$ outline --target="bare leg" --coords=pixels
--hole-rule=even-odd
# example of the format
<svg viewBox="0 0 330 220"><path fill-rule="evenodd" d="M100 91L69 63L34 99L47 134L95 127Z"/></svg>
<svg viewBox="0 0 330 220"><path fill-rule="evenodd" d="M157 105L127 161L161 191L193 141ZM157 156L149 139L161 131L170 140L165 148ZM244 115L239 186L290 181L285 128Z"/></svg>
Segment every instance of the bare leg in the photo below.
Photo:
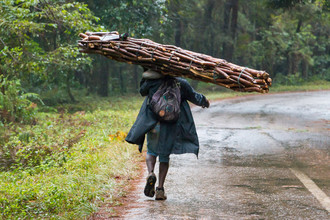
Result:
<svg viewBox="0 0 330 220"><path fill-rule="evenodd" d="M168 162L160 162L159 167L159 184L158 188L163 188L163 187L167 173L168 172L169 164Z"/></svg>
<svg viewBox="0 0 330 220"><path fill-rule="evenodd" d="M149 197L153 197L155 193L155 185L157 180L156 175L152 172L154 172L154 169L156 161L156 157L151 155L147 154L146 159L146 163L148 170L149 174L147 177L146 185L144 190L144 194Z"/></svg>
<svg viewBox="0 0 330 220"><path fill-rule="evenodd" d="M155 156L148 154L147 153L146 159L146 163L148 171L149 174L155 171L154 170L154 169L156 161L156 156Z"/></svg>

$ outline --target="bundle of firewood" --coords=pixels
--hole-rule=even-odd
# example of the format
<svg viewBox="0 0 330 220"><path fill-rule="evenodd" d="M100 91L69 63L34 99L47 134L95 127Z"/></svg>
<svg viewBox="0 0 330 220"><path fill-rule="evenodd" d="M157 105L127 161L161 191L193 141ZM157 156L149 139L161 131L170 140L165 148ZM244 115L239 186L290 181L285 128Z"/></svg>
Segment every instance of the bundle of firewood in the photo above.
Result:
<svg viewBox="0 0 330 220"><path fill-rule="evenodd" d="M148 39L137 39L128 37L127 34L121 35L117 32L88 32L79 34L82 39L77 42L81 52L86 53L95 53L103 55L110 59L122 62L139 65L152 70L157 71L165 75L180 76L215 84L237 91L248 92L254 92L267 93L272 83L268 73L264 71L259 71L249 68L236 65L225 60L187 50L171 45L163 45L152 41Z"/></svg>

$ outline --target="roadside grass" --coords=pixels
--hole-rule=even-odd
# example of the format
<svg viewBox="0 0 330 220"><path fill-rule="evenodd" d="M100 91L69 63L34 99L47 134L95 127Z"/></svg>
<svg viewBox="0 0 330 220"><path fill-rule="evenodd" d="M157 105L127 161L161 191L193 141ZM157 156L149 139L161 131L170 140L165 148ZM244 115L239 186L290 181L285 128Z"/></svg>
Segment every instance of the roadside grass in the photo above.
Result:
<svg viewBox="0 0 330 220"><path fill-rule="evenodd" d="M276 85L270 88L270 93L278 92L299 91L310 91L325 90L329 90L330 88L330 81L322 80L317 80L319 81L314 81L302 83L301 85Z"/></svg>
<svg viewBox="0 0 330 220"><path fill-rule="evenodd" d="M85 97L79 104L58 106L59 112L38 113L36 125L8 125L2 136L0 151L0 164L2 169L0 173L0 199L1 219L78 219L87 218L92 214L97 212L98 206L104 202L114 204L118 198L124 194L124 187L130 179L134 179L138 174L137 161L141 161L141 155L137 152L137 147L124 142L125 134L134 122L143 99L136 96L121 98L107 98ZM74 113L67 113L72 109L88 109Z"/></svg>

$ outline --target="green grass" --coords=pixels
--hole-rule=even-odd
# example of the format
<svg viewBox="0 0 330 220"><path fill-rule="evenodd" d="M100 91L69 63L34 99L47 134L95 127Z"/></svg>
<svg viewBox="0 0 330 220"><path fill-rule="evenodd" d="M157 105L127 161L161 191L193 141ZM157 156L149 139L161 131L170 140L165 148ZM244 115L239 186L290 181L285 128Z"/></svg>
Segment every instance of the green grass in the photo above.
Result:
<svg viewBox="0 0 330 220"><path fill-rule="evenodd" d="M142 101L141 97L112 98L104 99L92 97L87 97L79 104L75 104L76 108L87 106L88 112L65 113L75 105L59 106L61 113L38 113L37 124L33 126L27 125L16 126L12 125L6 127L7 131L5 137L6 141L1 148L2 164L2 172L0 172L0 199L1 219L34 219L39 218L62 219L79 219L86 218L97 211L99 205L103 203L114 203L124 192L123 186L131 179L136 177L138 172L137 161L141 161L141 156L138 152L136 146L125 143L120 136L111 142L108 135L115 135L118 131L127 132L135 119ZM4 155L9 150L12 155Z"/></svg>
<svg viewBox="0 0 330 220"><path fill-rule="evenodd" d="M307 82L304 83L300 85L276 85L270 88L270 93L277 92L297 91L305 91L324 90L329 90L330 88L330 81L320 80L319 81Z"/></svg>

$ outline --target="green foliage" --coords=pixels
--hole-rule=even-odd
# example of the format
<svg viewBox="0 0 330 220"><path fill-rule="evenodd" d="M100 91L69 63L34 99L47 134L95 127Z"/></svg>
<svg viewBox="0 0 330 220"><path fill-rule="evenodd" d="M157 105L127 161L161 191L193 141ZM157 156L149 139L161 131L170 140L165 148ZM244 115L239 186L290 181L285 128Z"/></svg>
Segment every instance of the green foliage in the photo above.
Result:
<svg viewBox="0 0 330 220"><path fill-rule="evenodd" d="M92 15L86 4L70 1L48 1L22 0L20 1L0 1L0 30L2 34L0 38L0 72L7 76L20 78L22 85L25 89L40 93L50 88L64 84L68 92L73 80L73 73L79 71L90 69L91 59L79 53L76 48L76 38L78 33L86 30L97 31L103 30L95 24L99 19Z"/></svg>
<svg viewBox="0 0 330 220"><path fill-rule="evenodd" d="M267 18L261 17L266 13L259 13L255 15L254 23L254 27L251 31L252 38L247 44L248 46L246 51L238 41L235 54L241 62L258 69L264 69L270 73L273 78L277 78L276 82L288 84L295 83L300 84L306 80L312 80L313 78L326 79L329 74L329 63L328 59L329 49L329 40L326 40L330 30L329 14L324 9L325 1L263 1L270 6L276 8L283 8L288 10L277 9L279 10L270 9L266 14L271 15ZM265 5L256 3L252 9L253 13L260 11ZM265 21L269 24L259 24L257 32L255 28L260 19Z"/></svg>
<svg viewBox="0 0 330 220"><path fill-rule="evenodd" d="M298 4L304 4L309 1L307 0L268 0L268 5L273 8L291 8Z"/></svg>
<svg viewBox="0 0 330 220"><path fill-rule="evenodd" d="M115 30L121 33L128 33L134 37L146 37L150 36L155 32L159 32L163 22L166 10L165 5L165 0L154 1L146 0L116 0L112 1L102 0L94 1L96 0L87 0L86 2L99 18L100 16L100 21L104 27L108 30Z"/></svg>
<svg viewBox="0 0 330 220"><path fill-rule="evenodd" d="M282 74L278 74L274 80L274 85L283 85L287 86L294 85L302 85L304 82L304 80L300 73L295 73L297 74L293 74L286 76Z"/></svg>
<svg viewBox="0 0 330 220"><path fill-rule="evenodd" d="M330 81L322 80L321 81L318 77L317 79L313 79L312 81L308 82L305 81L297 83L290 83L292 84L287 83L287 81L282 84L277 83L277 84L274 85L272 90L270 91L273 92L279 92L298 91L306 91L325 90L329 90L330 88ZM276 79L275 79L276 81L278 80ZM300 80L302 79L297 79Z"/></svg>
<svg viewBox="0 0 330 220"><path fill-rule="evenodd" d="M136 148L121 141L115 141L110 138L111 134L127 132L138 112L142 99L135 97L127 98L101 99L94 96L83 99L84 103L89 103L89 111L66 113L74 104L58 106L58 113L37 113L38 122L35 126L27 125L16 126L12 125L6 127L6 137L2 136L0 138L6 140L0 147L0 164L2 168L0 175L0 197L1 219L14 219L18 218L25 219L47 218L56 219L79 219L86 218L96 211L101 202L114 203L117 197L123 193L125 183L137 175L136 161L141 160ZM77 104L76 108L81 108L81 104Z"/></svg>
<svg viewBox="0 0 330 220"><path fill-rule="evenodd" d="M43 104L38 95L34 93L24 93L21 88L20 80L10 80L6 77L0 75L0 121L3 123L15 122L24 123L30 123L34 121L37 108L37 104L32 102L31 99L41 102Z"/></svg>

